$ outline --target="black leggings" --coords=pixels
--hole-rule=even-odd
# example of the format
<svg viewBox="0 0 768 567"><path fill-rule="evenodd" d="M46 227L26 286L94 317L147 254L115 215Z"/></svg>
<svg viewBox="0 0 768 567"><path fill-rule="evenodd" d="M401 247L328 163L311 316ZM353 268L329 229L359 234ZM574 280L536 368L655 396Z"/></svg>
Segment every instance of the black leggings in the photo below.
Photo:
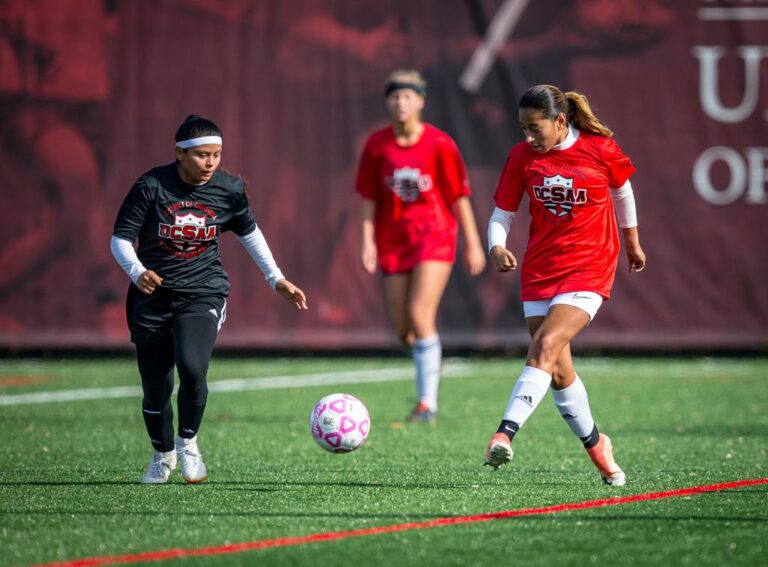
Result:
<svg viewBox="0 0 768 567"><path fill-rule="evenodd" d="M174 449L173 412L171 400L174 384L174 366L178 369L179 385L177 400L179 417L178 436L190 439L197 434L204 413L208 392L206 376L217 333L217 324L206 316L188 316L173 320L171 337L164 342L136 344L138 366L142 381L143 395L143 414L147 431L153 446L157 451L166 452Z"/></svg>

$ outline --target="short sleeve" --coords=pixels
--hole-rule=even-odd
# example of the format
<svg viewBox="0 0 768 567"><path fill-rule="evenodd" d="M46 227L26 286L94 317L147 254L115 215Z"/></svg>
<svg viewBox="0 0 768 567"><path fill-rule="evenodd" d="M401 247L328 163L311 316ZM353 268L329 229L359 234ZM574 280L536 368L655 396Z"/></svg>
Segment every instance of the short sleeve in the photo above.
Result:
<svg viewBox="0 0 768 567"><path fill-rule="evenodd" d="M145 221L147 212L154 201L153 191L149 186L144 176L141 176L135 183L124 200L119 210L113 229L113 235L133 243L137 240Z"/></svg>
<svg viewBox="0 0 768 567"><path fill-rule="evenodd" d="M458 148L453 140L447 137L440 139L438 147L438 185L441 192L446 203L450 205L460 198L470 195L470 187L465 164Z"/></svg>
<svg viewBox="0 0 768 567"><path fill-rule="evenodd" d="M365 145L359 162L355 186L356 192L366 199L375 200L377 192L377 164L378 160L376 156L375 146L372 142L372 138L369 138Z"/></svg>
<svg viewBox="0 0 768 567"><path fill-rule="evenodd" d="M251 210L245 190L244 184L237 193L234 201L232 218L222 227L222 231L232 231L238 236L244 236L251 233L256 226L256 223Z"/></svg>
<svg viewBox="0 0 768 567"><path fill-rule="evenodd" d="M617 143L613 138L606 138L603 153L605 163L608 170L609 180L609 187L614 189L622 187L630 177L636 170L629 157L624 154Z"/></svg>
<svg viewBox="0 0 768 567"><path fill-rule="evenodd" d="M503 210L511 212L517 212L520 202L525 191L525 182L523 174L523 163L522 163L520 146L514 146L510 152L503 169L494 195L494 200L497 207Z"/></svg>

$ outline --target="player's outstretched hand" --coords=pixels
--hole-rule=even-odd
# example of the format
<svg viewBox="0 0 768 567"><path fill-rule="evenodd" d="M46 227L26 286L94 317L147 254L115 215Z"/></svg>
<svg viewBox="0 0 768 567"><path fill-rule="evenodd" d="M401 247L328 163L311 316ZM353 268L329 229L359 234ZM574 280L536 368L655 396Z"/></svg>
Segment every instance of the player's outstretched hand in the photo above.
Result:
<svg viewBox="0 0 768 567"><path fill-rule="evenodd" d="M141 292L148 295L153 293L157 287L161 285L163 280L157 273L152 270L146 270L139 278L135 284Z"/></svg>
<svg viewBox="0 0 768 567"><path fill-rule="evenodd" d="M498 245L496 245L491 249L490 254L492 260L495 266L497 272L508 272L516 269L517 265L517 261L512 252Z"/></svg>
<svg viewBox="0 0 768 567"><path fill-rule="evenodd" d="M486 257L481 244L477 243L478 244L466 247L464 253L464 261L467 272L472 276L476 276L482 273L486 266Z"/></svg>
<svg viewBox="0 0 768 567"><path fill-rule="evenodd" d="M303 291L286 279L277 281L275 289L281 296L295 304L298 309L303 310L309 309L308 308L306 297Z"/></svg>

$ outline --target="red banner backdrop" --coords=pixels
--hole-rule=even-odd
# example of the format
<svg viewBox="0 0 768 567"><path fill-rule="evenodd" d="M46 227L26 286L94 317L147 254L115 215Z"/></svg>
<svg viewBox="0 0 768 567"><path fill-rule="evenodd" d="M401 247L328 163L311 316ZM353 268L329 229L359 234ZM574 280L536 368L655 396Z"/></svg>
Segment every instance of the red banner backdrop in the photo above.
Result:
<svg viewBox="0 0 768 567"><path fill-rule="evenodd" d="M613 298L579 340L580 346L646 348L768 348L768 222L768 2L627 0L390 0L386 2L290 0L1 0L0 9L0 161L3 221L0 225L0 344L5 348L65 346L116 346L128 344L122 305L128 281L109 255L111 224L124 195L143 170L173 160L173 132L186 115L194 113L214 119L225 131L224 167L247 178L252 207L283 271L307 292L312 310L302 314L275 296L234 238L224 235L223 260L233 282L230 316L218 343L225 346L357 348L393 345L378 280L360 268L358 205L352 182L363 138L386 120L382 89L385 76L395 68L419 68L430 82L425 119L452 134L466 158L473 188L473 202L482 232L493 207L491 196L509 147L520 140L515 104L527 86L544 82L584 93L639 169L633 180L648 267L641 274L618 273ZM472 279L457 265L440 311L440 329L447 346L492 347L523 344L525 335L516 275L488 272ZM526 218L516 218L508 246L520 255L526 242Z"/></svg>

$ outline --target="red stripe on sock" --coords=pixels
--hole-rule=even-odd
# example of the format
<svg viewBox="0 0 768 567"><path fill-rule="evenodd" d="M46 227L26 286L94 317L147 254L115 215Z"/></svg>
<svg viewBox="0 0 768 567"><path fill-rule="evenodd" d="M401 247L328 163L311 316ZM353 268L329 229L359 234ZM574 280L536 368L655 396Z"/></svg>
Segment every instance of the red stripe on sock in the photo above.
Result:
<svg viewBox="0 0 768 567"><path fill-rule="evenodd" d="M528 508L473 515L439 518L432 520L360 529L318 533L301 536L268 539L234 544L187 549L172 549L114 556L96 557L41 564L35 567L86 567L158 561L188 557L220 555L278 547L283 547L389 533L451 525L489 521L524 516L554 513L595 508L644 501L656 500L768 484L768 478L761 478L698 486L659 492L645 493L628 496L554 505L536 508Z"/></svg>

